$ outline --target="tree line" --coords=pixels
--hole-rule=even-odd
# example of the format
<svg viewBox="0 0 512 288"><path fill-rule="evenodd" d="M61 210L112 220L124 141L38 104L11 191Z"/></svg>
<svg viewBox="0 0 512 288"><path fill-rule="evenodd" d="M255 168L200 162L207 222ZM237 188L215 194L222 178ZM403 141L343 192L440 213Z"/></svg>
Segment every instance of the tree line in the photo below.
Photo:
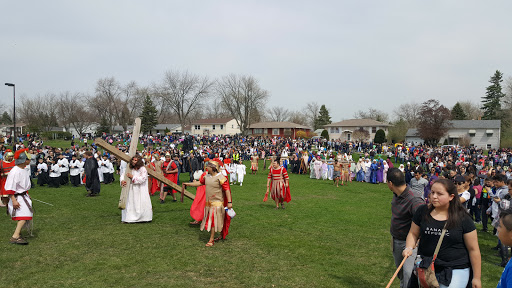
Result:
<svg viewBox="0 0 512 288"><path fill-rule="evenodd" d="M21 97L21 103L17 107L18 120L27 124L28 131L43 132L57 126L75 129L81 135L93 125L99 124L99 132L111 132L114 126L120 125L125 131L137 116L142 118L143 126L142 130L147 132L158 123L179 123L182 127L189 124L196 119L233 117L244 134L251 124L262 121L291 122L319 129L331 122L328 108L315 102L308 103L294 112L283 107L266 107L270 93L261 87L253 76L232 74L216 79L184 71L173 70L165 72L161 80L146 86L140 86L134 81L123 84L113 77L102 78L97 81L93 94L74 92L48 93L34 97ZM427 143L442 137L441 133L446 132L449 128L446 123L452 119L500 119L505 126L512 121L512 77L502 88L503 75L499 70L492 77L480 104L469 101L459 101L450 109L433 99L419 103L413 102L399 104L390 117L387 113L373 107L356 112L352 117L372 119L391 124L387 140L397 142L403 140L408 129L414 127L424 135ZM5 107L0 107L3 111L1 122L5 124L12 123L11 114ZM355 136L365 137L364 131L355 131Z"/></svg>
<svg viewBox="0 0 512 288"><path fill-rule="evenodd" d="M409 128L416 128L420 137L428 144L437 144L450 128L450 120L501 120L502 126L502 132L509 127L512 122L512 78L508 79L503 86L503 73L498 70L490 77L489 83L491 84L486 88L486 93L482 98L480 103L476 103L469 101L459 101L450 109L437 100L430 99L420 103L414 102L400 104L395 108L391 117L385 112L371 107L366 110L357 111L353 116L360 119L372 119L390 124L387 140L391 142L398 142L403 141ZM360 133L365 131L354 131Z"/></svg>

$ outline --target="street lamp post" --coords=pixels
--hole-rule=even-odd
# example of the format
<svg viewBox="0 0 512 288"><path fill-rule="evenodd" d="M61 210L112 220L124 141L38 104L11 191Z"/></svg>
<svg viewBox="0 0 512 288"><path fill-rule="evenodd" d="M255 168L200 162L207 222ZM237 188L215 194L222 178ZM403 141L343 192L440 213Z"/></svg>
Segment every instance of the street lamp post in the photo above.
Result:
<svg viewBox="0 0 512 288"><path fill-rule="evenodd" d="M11 144L13 145L13 150L15 150L17 138L16 137L16 121L15 102L15 84L11 83L5 83L6 87L7 86L13 87L13 129L13 137L12 141L15 141Z"/></svg>

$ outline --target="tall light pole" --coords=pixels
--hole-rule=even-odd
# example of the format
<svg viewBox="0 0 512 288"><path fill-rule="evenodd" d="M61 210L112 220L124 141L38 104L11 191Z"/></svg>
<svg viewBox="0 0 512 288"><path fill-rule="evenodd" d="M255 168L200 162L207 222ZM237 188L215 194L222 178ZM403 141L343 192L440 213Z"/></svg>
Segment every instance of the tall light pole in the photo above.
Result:
<svg viewBox="0 0 512 288"><path fill-rule="evenodd" d="M13 134L13 138L14 139L10 140L15 142L12 142L13 148L13 150L15 150L17 138L16 137L16 122L15 103L15 84L11 83L5 83L6 87L7 86L13 87L13 129L14 127Z"/></svg>

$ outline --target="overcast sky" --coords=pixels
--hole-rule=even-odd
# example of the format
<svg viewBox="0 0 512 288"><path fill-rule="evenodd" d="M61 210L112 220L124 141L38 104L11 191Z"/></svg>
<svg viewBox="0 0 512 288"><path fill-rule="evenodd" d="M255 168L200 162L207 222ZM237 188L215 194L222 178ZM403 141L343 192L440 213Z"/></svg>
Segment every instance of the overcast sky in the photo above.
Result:
<svg viewBox="0 0 512 288"><path fill-rule="evenodd" d="M491 75L498 69L508 78L512 75L512 1L446 1L391 1L285 1L281 0L263 1L191 1L152 0L24 1L0 0L0 83L15 82L17 95L31 97L49 92L57 93L67 91L93 94L97 79L113 76L124 85L132 80L143 86L159 81L166 70L182 70L215 78L234 73L254 76L271 95L268 106L284 106L291 110L301 109L307 102L314 101L329 107L333 122L353 118L354 112L372 107L390 113L401 103L420 102L434 97L450 108L459 100L480 102ZM0 91L1 103L12 106L12 89L3 85Z"/></svg>

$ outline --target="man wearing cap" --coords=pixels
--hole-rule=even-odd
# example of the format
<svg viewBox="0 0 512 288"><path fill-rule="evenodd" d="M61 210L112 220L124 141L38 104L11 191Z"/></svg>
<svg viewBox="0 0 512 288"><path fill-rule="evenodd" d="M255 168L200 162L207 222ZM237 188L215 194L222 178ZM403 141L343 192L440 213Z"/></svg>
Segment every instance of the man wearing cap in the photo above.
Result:
<svg viewBox="0 0 512 288"><path fill-rule="evenodd" d="M30 164L30 157L27 153L28 149L19 149L14 155L15 163L16 166L12 168L7 177L5 184L5 193L9 195L8 210L12 220L17 221L16 229L11 238L9 243L23 245L28 245L27 241L21 237L20 233L22 228L27 222L32 220L33 216L32 202L27 192L31 188L30 171L26 170L25 167Z"/></svg>
<svg viewBox="0 0 512 288"><path fill-rule="evenodd" d="M14 156L13 152L9 149L7 149L5 155L4 154L4 159L0 160L0 196L1 198L0 207L4 207L6 206L8 201L9 201L8 196L5 192L4 186L7 178L7 176L11 170L15 165L15 163L13 160L13 156Z"/></svg>

